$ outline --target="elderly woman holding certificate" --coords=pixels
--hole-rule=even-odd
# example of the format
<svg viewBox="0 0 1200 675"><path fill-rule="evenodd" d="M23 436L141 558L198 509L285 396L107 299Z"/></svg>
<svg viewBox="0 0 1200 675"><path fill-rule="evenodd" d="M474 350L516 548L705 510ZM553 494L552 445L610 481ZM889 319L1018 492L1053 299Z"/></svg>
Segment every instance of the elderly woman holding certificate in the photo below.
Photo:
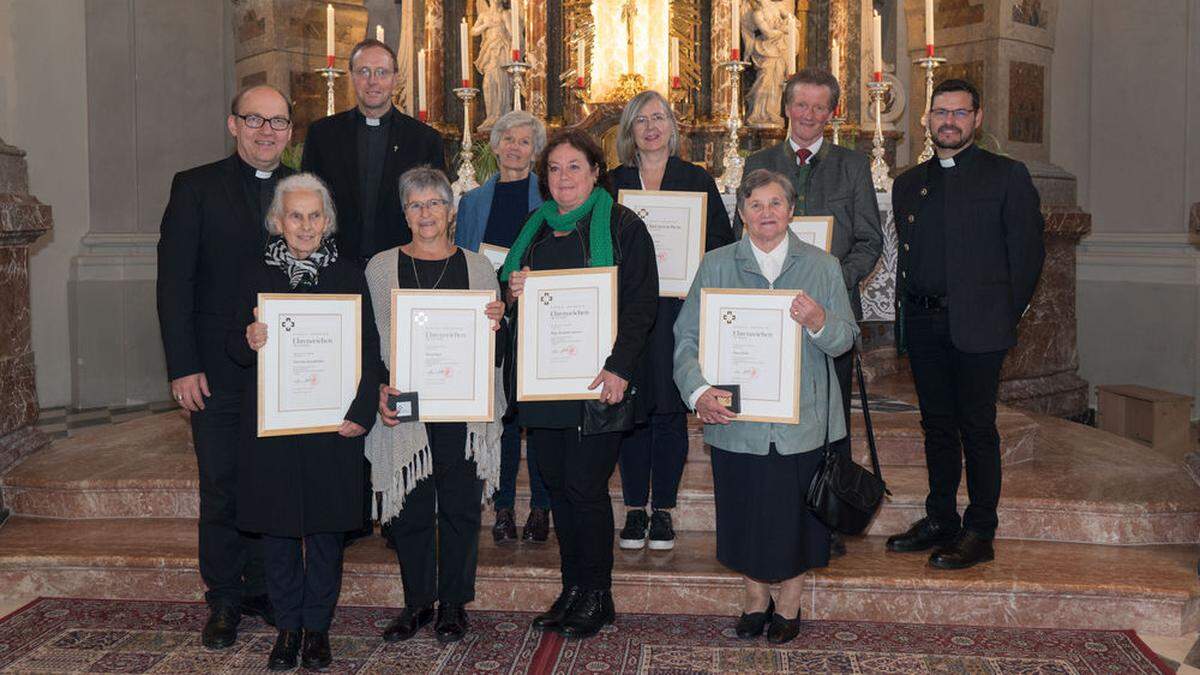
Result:
<svg viewBox="0 0 1200 675"><path fill-rule="evenodd" d="M788 228L796 195L787 176L759 169L749 174L737 191L738 209L749 236L705 256L675 326L674 379L705 425L705 440L712 448L718 560L744 576L743 612L736 626L737 636L752 639L766 630L771 643L785 643L798 635L803 573L829 564L829 531L806 506L805 494L821 463L824 443L846 436L836 376L831 376L832 358L850 349L858 333L837 259L819 249L801 242ZM702 317L702 297L712 289L761 289L764 300L780 303L779 311L716 309L716 316ZM721 385L739 385L741 417L755 417L749 409L756 401L799 397L795 423L743 421L723 403L738 398ZM731 336L732 350L727 355L725 341L708 338L701 353L702 320L720 326L757 313L759 323ZM759 339L764 335L780 343L769 350L759 345L738 351L737 337ZM779 378L773 394L762 394L755 379ZM784 350L789 335L802 343L798 351ZM770 322L783 311L792 321ZM778 596L771 597L771 584L780 584ZM780 374L793 369L799 369L799 377ZM765 354L778 354L775 364Z"/></svg>
<svg viewBox="0 0 1200 675"><path fill-rule="evenodd" d="M499 171L481 186L464 194L460 200L455 230L455 244L466 249L490 255L502 254L509 249L529 214L542 204L537 177L531 171L533 162L546 142L546 131L541 121L528 112L516 110L503 115L490 130L490 145L499 163ZM500 483L493 497L496 520L492 530L494 540L498 543L515 541L515 487L521 454L521 434L514 405L505 416L502 438ZM522 532L522 540L545 543L549 530L549 497L535 463L529 460L530 511Z"/></svg>
<svg viewBox="0 0 1200 675"><path fill-rule="evenodd" d="M361 527L363 509L363 436L374 424L378 383L381 377L379 346L366 285L358 266L339 257L333 237L337 225L330 193L314 174L302 173L280 180L266 218L270 234L262 259L249 264L242 273L235 324L247 328L229 333L226 350L235 361L246 367L246 392L243 403L243 445L238 460L237 525L241 529L262 534L268 592L275 610L278 635L267 666L272 670L295 669L302 642L305 668L323 668L332 661L328 633L340 589L344 533ZM257 352L281 335L258 320L258 293L321 294L349 294L361 297L361 371L357 392L336 432L260 437L256 433L259 393ZM336 382L324 382L323 387L337 387Z"/></svg>
<svg viewBox="0 0 1200 675"><path fill-rule="evenodd" d="M378 404L381 422L367 438L367 453L372 465L372 482L377 490L383 489L381 519L391 523L390 535L401 569L405 608L386 628L382 638L389 642L409 639L434 618L433 605L438 602L435 636L443 644L463 639L467 629L466 604L474 600L481 508L485 485L494 487L499 477L501 421L504 410L504 398L497 393L491 421L422 423L414 418L404 422L388 403L389 396L403 393L387 385L380 387ZM392 289L499 291L494 268L485 257L454 245L449 233L455 215L451 187L443 172L422 166L404 173L399 180L400 198L413 237L410 243L375 254L366 267L366 278L373 299L378 330L384 345L392 345ZM503 303L497 299L485 307L494 331L503 315Z"/></svg>
<svg viewBox="0 0 1200 675"><path fill-rule="evenodd" d="M620 449L622 491L627 512L625 524L618 537L622 549L642 549L648 540L651 550L672 550L675 536L671 515L688 450L687 411L672 378L673 326L682 304L681 298L661 297L646 353L634 375L634 384L645 398L649 423L638 425L623 437ZM622 164L612 172L613 189L702 193L707 194L704 251L711 251L734 241L729 218L713 178L702 168L677 157L679 138L676 119L667 100L657 92L649 89L633 97L623 111L618 125L617 150ZM645 511L648 505L653 508L649 517Z"/></svg>
<svg viewBox="0 0 1200 675"><path fill-rule="evenodd" d="M521 298L529 271L616 266L617 274L616 336L610 354L589 388L600 391L598 404L607 411L636 405L626 399L630 380L647 341L657 308L658 280L653 244L644 223L630 210L615 202L606 188L607 174L602 151L586 133L569 129L552 138L538 162L539 184L547 201L527 220L500 270L514 300ZM568 637L588 637L615 619L611 590L613 519L608 483L616 464L621 431L602 424L603 433L587 433L583 426L585 403L578 400L539 400L520 402L520 425L526 429L529 448L549 489L555 529L559 544L563 590L548 611L535 618L534 627L556 630ZM530 364L518 364L522 371Z"/></svg>

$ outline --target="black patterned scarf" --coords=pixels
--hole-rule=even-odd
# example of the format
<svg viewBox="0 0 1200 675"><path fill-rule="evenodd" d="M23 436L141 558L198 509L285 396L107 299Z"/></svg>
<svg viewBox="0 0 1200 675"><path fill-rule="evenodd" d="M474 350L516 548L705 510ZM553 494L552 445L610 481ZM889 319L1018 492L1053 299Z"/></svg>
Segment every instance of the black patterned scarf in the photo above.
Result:
<svg viewBox="0 0 1200 675"><path fill-rule="evenodd" d="M287 274L292 289L316 286L318 280L319 270L337 260L338 254L335 242L332 238L325 238L320 247L305 259L295 259L282 236L274 236L269 241L265 250L265 261L267 265L281 269Z"/></svg>

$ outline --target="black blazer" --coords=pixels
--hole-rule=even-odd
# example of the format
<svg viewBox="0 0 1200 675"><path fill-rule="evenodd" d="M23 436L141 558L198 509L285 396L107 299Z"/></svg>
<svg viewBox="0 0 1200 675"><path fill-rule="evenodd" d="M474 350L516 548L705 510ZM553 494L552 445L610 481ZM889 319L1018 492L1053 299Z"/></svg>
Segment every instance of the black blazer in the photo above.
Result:
<svg viewBox="0 0 1200 675"><path fill-rule="evenodd" d="M972 146L956 155L958 170L945 176L945 243L949 324L952 342L957 349L972 354L1008 349L1016 344L1016 326L1033 296L1042 269L1045 253L1043 238L1044 223L1038 195L1025 164ZM904 313L905 275L908 265L908 249L913 229L921 226L920 207L928 180L929 166L937 157L903 172L893 183L893 201L898 239L897 317Z"/></svg>
<svg viewBox="0 0 1200 675"><path fill-rule="evenodd" d="M177 173L173 179L169 200L162 218L158 246L157 305L169 379L201 372L205 373L211 389L237 390L241 385L241 370L226 355L224 347L225 337L234 304L238 270L247 258L262 255L267 237L264 224L257 222L247 200L237 153L220 161ZM274 172L281 179L295 172L281 165Z"/></svg>
<svg viewBox="0 0 1200 675"><path fill-rule="evenodd" d="M666 191L707 192L706 252L733 242L734 238L729 216L713 178L702 167L683 160L674 155L668 158L660 189ZM615 195L621 189L641 190L642 188L637 166L621 165L610 173Z"/></svg>
<svg viewBox="0 0 1200 675"><path fill-rule="evenodd" d="M246 326L255 320L252 312L259 293L343 293L361 296L361 373L356 396L343 417L370 431L376 419L379 385L383 368L371 299L361 268L354 262L340 258L320 271L316 287L297 291L291 289L286 273L259 260L250 260L243 267L226 342L227 354L243 368L244 388L241 405L238 460L237 521L239 529L288 537L301 537L308 534L347 531L361 526L364 512L364 437L346 438L332 432L257 438L257 353L249 348L245 335Z"/></svg>
<svg viewBox="0 0 1200 675"><path fill-rule="evenodd" d="M357 126L360 122L357 109L352 109L315 121L307 132L301 163L303 171L315 173L326 183L332 192L337 214L338 230L336 235L341 255L357 258L360 252L362 221L359 192ZM380 185L375 223L375 253L408 243L411 236L400 200L398 179L407 169L426 164L442 171L446 171L443 139L437 131L397 110L393 110L386 155Z"/></svg>

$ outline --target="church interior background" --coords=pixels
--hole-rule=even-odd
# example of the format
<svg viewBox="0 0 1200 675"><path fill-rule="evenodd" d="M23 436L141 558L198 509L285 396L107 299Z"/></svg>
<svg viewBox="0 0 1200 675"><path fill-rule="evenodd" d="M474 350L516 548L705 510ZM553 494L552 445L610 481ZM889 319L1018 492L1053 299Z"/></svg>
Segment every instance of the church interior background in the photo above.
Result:
<svg viewBox="0 0 1200 675"><path fill-rule="evenodd" d="M829 137L875 156L886 243L895 249L888 178L917 162L926 148L922 121L929 83L960 76L980 86L986 116L981 145L1026 162L1042 198L1048 259L1038 291L1002 373L1000 424L1006 473L999 538L1024 560L949 579L929 578L868 551L874 538L907 524L921 508L924 466L905 362L892 348L894 249L865 283L863 328L867 377L876 393L897 404L874 420L894 495L843 565L815 580L809 616L930 623L1117 628L1175 637L1200 631L1200 486L1194 421L1183 444L1157 449L1093 428L1097 385L1135 384L1195 399L1200 386L1200 0L1119 3L1102 0L935 0L936 68L927 64L924 0L196 0L0 0L0 310L7 318L0 329L0 520L0 590L20 588L20 595L196 598L201 588L186 534L196 518L195 473L182 424L169 412L138 415L122 435L74 434L52 442L39 410L108 419L169 398L154 305L156 232L173 172L226 155L230 146L223 124L232 92L251 84L271 83L293 98L296 145L312 122L355 101L345 71L351 46L377 35L398 51L400 76L394 102L401 111L423 118L444 136L457 188L488 176L487 132L498 113L521 105L555 129L577 126L601 140L615 166L615 127L624 102L644 87L667 94L681 123L681 156L706 167L725 186L747 154L785 138L777 101L762 93L800 67L819 66L837 74L844 96ZM696 613L730 614L740 591L711 559L712 486L687 471L677 527L687 536L675 558L688 564L658 585L646 561L617 559L618 602L623 611L652 612L670 602ZM533 555L509 561L483 555L478 606L506 610L553 598L546 561ZM380 572L386 551L348 560L342 603L398 605L397 575ZM871 20L880 15L883 94L873 106ZM781 35L766 45L743 17L754 8L779 21ZM81 519L106 524L107 539L55 535ZM519 18L515 45L509 27L515 1ZM459 30L471 32L465 65ZM703 467L703 443L687 460Z"/></svg>

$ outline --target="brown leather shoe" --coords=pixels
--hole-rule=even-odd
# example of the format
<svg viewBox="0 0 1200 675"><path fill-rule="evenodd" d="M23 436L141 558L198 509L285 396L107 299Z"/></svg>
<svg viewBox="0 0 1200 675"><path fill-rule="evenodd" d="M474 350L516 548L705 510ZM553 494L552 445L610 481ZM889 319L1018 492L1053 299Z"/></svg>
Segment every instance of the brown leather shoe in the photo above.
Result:
<svg viewBox="0 0 1200 675"><path fill-rule="evenodd" d="M994 551L991 539L983 539L978 533L970 530L963 530L954 540L935 551L930 557L930 564L936 568L953 570L968 568L980 563L988 562L994 560Z"/></svg>

